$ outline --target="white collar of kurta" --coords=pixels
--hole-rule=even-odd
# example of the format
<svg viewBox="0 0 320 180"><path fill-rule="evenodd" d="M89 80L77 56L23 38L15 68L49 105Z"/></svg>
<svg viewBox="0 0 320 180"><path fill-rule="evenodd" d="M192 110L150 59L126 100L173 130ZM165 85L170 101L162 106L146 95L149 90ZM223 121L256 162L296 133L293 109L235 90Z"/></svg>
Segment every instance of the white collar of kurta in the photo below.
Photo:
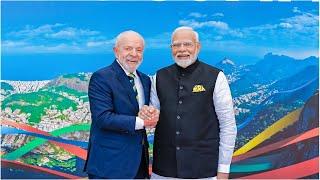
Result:
<svg viewBox="0 0 320 180"><path fill-rule="evenodd" d="M116 60L122 69L123 69L127 76L129 76L131 73L126 70L121 64L117 58ZM135 70L133 73L135 76L136 77L137 77L137 73Z"/></svg>

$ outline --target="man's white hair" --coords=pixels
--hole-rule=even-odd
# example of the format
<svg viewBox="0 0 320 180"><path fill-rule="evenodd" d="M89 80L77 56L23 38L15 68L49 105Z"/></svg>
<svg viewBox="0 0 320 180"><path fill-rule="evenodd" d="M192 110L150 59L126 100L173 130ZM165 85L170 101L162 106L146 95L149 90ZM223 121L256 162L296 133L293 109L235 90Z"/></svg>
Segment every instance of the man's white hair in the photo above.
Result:
<svg viewBox="0 0 320 180"><path fill-rule="evenodd" d="M182 26L177 28L173 31L171 38L171 41L173 41L173 38L175 34L179 31L184 30L189 30L193 32L196 38L196 42L199 42L199 36L197 32L193 30L193 28L186 26Z"/></svg>
<svg viewBox="0 0 320 180"><path fill-rule="evenodd" d="M120 41L124 38L125 35L129 34L133 34L137 36L142 40L143 44L143 46L145 46L145 42L143 36L138 33L132 30L128 30L128 31L121 32L116 38L115 42L115 46L118 46Z"/></svg>

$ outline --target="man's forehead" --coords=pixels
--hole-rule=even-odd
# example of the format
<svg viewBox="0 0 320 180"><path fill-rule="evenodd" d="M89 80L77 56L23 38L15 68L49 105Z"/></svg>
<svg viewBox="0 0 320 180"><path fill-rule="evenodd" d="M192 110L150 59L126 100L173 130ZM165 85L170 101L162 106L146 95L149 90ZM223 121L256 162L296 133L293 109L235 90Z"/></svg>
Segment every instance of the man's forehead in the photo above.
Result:
<svg viewBox="0 0 320 180"><path fill-rule="evenodd" d="M122 45L133 45L137 46L138 45L143 46L143 42L141 38L137 36L125 36L119 40L119 44Z"/></svg>
<svg viewBox="0 0 320 180"><path fill-rule="evenodd" d="M196 38L196 37L193 31L189 30L180 30L176 32L173 36L173 40L178 39L193 40L197 39Z"/></svg>
<svg viewBox="0 0 320 180"><path fill-rule="evenodd" d="M193 41L189 39L182 39L178 40L174 40L172 43L193 43Z"/></svg>

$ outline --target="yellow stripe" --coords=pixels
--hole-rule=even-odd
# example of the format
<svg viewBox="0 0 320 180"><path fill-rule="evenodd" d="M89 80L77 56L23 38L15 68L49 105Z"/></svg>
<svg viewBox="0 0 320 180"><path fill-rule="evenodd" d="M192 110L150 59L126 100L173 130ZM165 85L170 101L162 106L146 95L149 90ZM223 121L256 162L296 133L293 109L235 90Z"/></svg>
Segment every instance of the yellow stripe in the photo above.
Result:
<svg viewBox="0 0 320 180"><path fill-rule="evenodd" d="M261 143L280 131L285 128L297 121L299 118L300 113L302 109L303 108L300 108L290 113L279 120L273 124L265 130L259 134L235 152L234 152L233 156L237 156L245 153L249 151Z"/></svg>

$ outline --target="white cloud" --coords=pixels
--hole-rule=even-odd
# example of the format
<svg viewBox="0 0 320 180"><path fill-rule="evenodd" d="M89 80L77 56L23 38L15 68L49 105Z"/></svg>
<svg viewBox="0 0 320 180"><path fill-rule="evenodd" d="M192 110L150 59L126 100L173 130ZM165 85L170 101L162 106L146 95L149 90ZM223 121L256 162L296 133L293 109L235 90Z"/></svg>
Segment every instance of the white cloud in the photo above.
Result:
<svg viewBox="0 0 320 180"><path fill-rule="evenodd" d="M297 8L299 7L294 7L293 10L294 13L301 13L301 11Z"/></svg>
<svg viewBox="0 0 320 180"><path fill-rule="evenodd" d="M212 21L214 20L206 21L197 21L193 19L189 19L191 20L180 20L178 25L189 26L195 29L199 29L207 27L206 31L208 32L206 33L204 33L205 39L208 35L209 37L213 36L217 36L219 38L217 39L221 39L225 36L229 36L239 38L244 38L245 36L244 31L243 33L241 29L234 29L230 28L228 24L226 22L220 21Z"/></svg>
<svg viewBox="0 0 320 180"><path fill-rule="evenodd" d="M300 13L301 14L297 15L291 17L280 19L280 22L277 24L265 24L263 25L246 28L243 29L246 30L250 30L257 31L254 33L268 33L266 32L272 30L276 30L279 28L283 28L288 29L291 33L302 32L306 33L310 31L313 32L318 29L319 17L319 16L309 13L301 12L300 10L296 9L295 11Z"/></svg>
<svg viewBox="0 0 320 180"><path fill-rule="evenodd" d="M230 29L229 28L229 27L227 23L219 21L206 21L202 22L196 21L192 19L190 20L181 20L179 21L179 25L188 26L189 26L195 29L206 27L213 27L217 29L224 30Z"/></svg>
<svg viewBox="0 0 320 180"><path fill-rule="evenodd" d="M281 19L282 22L291 24L295 30L299 31L303 30L302 31L306 30L310 27L314 28L317 27L318 27L319 20L319 16L309 13L305 13L303 12L299 15L297 15L289 18Z"/></svg>
<svg viewBox="0 0 320 180"><path fill-rule="evenodd" d="M98 47L107 46L111 48L114 44L115 43L115 39L111 39L113 40L98 41L91 41L87 42L86 46L89 47Z"/></svg>
<svg viewBox="0 0 320 180"><path fill-rule="evenodd" d="M70 30L62 30L58 32L51 34L47 34L47 37L49 37L61 39L65 39L72 38L76 37L76 32L74 30L68 29Z"/></svg>
<svg viewBox="0 0 320 180"><path fill-rule="evenodd" d="M7 33L8 37L27 38L35 38L33 37L40 38L48 38L63 39L78 38L82 36L94 36L99 34L100 32L96 31L92 31L87 29L81 29L73 27L68 27L67 28L65 24L58 23L54 24L47 24L36 27L35 27L28 25L24 27L25 28L19 31L15 31Z"/></svg>
<svg viewBox="0 0 320 180"><path fill-rule="evenodd" d="M211 16L218 17L223 17L225 15L222 13L215 13Z"/></svg>
<svg viewBox="0 0 320 180"><path fill-rule="evenodd" d="M88 30L74 28L72 27L67 27L55 33L49 34L47 34L47 38L48 37L60 39L65 39L76 38L82 36L94 36L99 34L101 32Z"/></svg>
<svg viewBox="0 0 320 180"><path fill-rule="evenodd" d="M25 28L19 31L15 31L8 33L9 36L22 37L32 37L41 35L51 33L55 32L54 31L54 29L65 25L58 23L55 24L48 24L42 25L38 27L34 27L29 25L25 26Z"/></svg>
<svg viewBox="0 0 320 180"><path fill-rule="evenodd" d="M310 33L312 34L318 31L319 16L310 13L306 13L301 11L296 8L297 9L294 9L295 12L299 12L301 14L290 17L281 19L279 23L271 24L265 24L257 26L243 28L242 31L247 35L257 35L266 36L270 37L270 33L277 33L294 37L296 37L297 36L292 34L294 34L303 32L304 33Z"/></svg>
<svg viewBox="0 0 320 180"><path fill-rule="evenodd" d="M300 14L293 15L295 16L279 19L279 23L269 24L264 24L257 26L247 27L240 29L244 36L248 40L260 40L266 43L276 42L278 44L291 44L297 46L315 46L319 38L319 16L311 13L303 12L295 8L294 11Z"/></svg>
<svg viewBox="0 0 320 180"><path fill-rule="evenodd" d="M233 37L244 38L245 36L243 32L241 30L237 29L230 29L227 33Z"/></svg>
<svg viewBox="0 0 320 180"><path fill-rule="evenodd" d="M250 32L258 34L263 33L266 31L268 31L276 29L279 26L276 24L263 24L263 25L248 27L242 28L243 31L247 33L252 33Z"/></svg>
<svg viewBox="0 0 320 180"><path fill-rule="evenodd" d="M279 26L283 28L292 28L293 26L289 23L280 23Z"/></svg>
<svg viewBox="0 0 320 180"><path fill-rule="evenodd" d="M58 53L79 54L95 53L100 52L111 52L112 50L112 46L104 44L100 44L99 46L88 46L85 44L79 44L72 42L68 44L64 43L56 44L41 44L37 45L31 44L27 44L12 46L4 45L3 43L2 50L4 53L13 54L20 54L18 53L25 54L31 54L52 53Z"/></svg>
<svg viewBox="0 0 320 180"><path fill-rule="evenodd" d="M83 53L104 52L108 51L108 49L112 50L114 40L105 38L99 31L94 31L87 29L73 27L69 27L64 24L57 23L55 24L47 24L36 27L30 26L26 26L21 30L9 32L4 34L2 43L2 49L4 53Z"/></svg>
<svg viewBox="0 0 320 180"><path fill-rule="evenodd" d="M18 47L21 46L19 47L26 45L27 43L23 41L18 41L6 40L1 42L2 48Z"/></svg>
<svg viewBox="0 0 320 180"><path fill-rule="evenodd" d="M189 14L190 17L199 18L203 18L208 16L206 14L202 14L197 12L193 12Z"/></svg>

